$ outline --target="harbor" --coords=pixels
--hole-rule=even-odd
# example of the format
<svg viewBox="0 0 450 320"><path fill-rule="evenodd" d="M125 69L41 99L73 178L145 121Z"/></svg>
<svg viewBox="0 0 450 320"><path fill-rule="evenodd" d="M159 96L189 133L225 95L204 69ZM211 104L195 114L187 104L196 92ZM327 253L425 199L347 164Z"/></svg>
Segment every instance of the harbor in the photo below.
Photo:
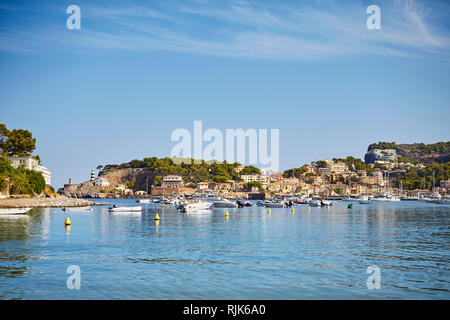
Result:
<svg viewBox="0 0 450 320"><path fill-rule="evenodd" d="M231 299L341 299L449 299L448 243L449 213L448 206L416 201L373 203L369 205L354 203L350 210L346 201L338 201L331 207L311 207L306 204L298 204L291 208L259 207L253 199L250 206L239 208L216 208L183 213L161 203L141 203L143 212L111 212L107 209L114 205L121 207L135 207L137 199L91 199L101 204L88 210L64 211L60 208L36 208L23 215L0 217L0 241L2 245L2 264L0 276L0 296L4 299ZM81 290L68 290L65 285L68 265L78 265L81 271ZM380 290L368 290L366 268L372 265L380 266L382 278ZM66 226L64 221L69 217L72 225Z"/></svg>

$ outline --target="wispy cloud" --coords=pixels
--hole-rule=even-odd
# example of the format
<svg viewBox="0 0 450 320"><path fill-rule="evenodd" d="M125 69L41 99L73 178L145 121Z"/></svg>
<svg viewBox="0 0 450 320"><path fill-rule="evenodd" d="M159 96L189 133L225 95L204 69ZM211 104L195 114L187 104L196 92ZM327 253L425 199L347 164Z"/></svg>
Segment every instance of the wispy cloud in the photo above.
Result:
<svg viewBox="0 0 450 320"><path fill-rule="evenodd" d="M368 54L375 55L420 56L428 55L449 56L450 36L447 21L450 15L448 6L438 3L433 6L410 0L406 1L385 1L381 7L382 30L367 30L366 25L366 8L362 3L335 1L317 1L306 4L293 3L237 1L217 2L196 1L168 2L144 5L140 3L123 6L100 6L89 3L82 5L82 31L67 31L58 16L58 24L33 25L27 30L15 29L14 20L10 19L8 25L2 25L0 32L0 50L69 50L73 48L90 50L95 49L146 50L144 51L161 50L235 57L267 59L318 59L330 56Z"/></svg>

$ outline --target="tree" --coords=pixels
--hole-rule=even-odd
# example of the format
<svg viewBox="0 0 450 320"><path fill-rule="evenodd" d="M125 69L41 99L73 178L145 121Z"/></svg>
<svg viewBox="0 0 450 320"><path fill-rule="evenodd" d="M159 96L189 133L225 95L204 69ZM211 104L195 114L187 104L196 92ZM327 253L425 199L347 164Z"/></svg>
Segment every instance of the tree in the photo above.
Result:
<svg viewBox="0 0 450 320"><path fill-rule="evenodd" d="M253 166L246 166L240 171L240 175L249 175L260 174L260 170L257 168Z"/></svg>
<svg viewBox="0 0 450 320"><path fill-rule="evenodd" d="M9 155L28 156L34 151L36 143L36 139L32 137L32 133L30 131L22 129L14 129L10 131L8 137L2 146L2 150Z"/></svg>
<svg viewBox="0 0 450 320"><path fill-rule="evenodd" d="M4 146L8 138L10 132L7 128L5 124L0 124L0 150L1 148L4 153Z"/></svg>

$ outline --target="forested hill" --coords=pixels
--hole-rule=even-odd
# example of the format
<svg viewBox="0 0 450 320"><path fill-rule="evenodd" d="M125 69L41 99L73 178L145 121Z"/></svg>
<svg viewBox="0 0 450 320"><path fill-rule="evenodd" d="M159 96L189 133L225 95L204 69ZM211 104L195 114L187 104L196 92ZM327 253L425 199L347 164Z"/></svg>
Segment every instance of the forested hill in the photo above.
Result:
<svg viewBox="0 0 450 320"><path fill-rule="evenodd" d="M369 145L368 150L375 149L395 149L400 157L400 159L398 160L413 161L413 162L417 161L430 164L435 162L438 163L445 163L450 161L450 141L446 142L441 142L430 144L419 143L409 144L397 144L394 142L380 142Z"/></svg>

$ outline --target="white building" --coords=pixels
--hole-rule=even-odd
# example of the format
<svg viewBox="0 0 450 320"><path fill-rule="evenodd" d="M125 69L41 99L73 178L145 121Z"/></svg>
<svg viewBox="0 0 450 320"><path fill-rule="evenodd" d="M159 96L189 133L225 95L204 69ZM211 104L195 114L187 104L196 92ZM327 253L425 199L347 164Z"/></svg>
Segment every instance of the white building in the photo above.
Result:
<svg viewBox="0 0 450 320"><path fill-rule="evenodd" d="M47 185L51 185L51 173L46 167L39 165L39 161L31 157L24 157L12 156L7 158L11 161L11 165L15 168L22 166L27 169L30 170L36 171L41 173Z"/></svg>
<svg viewBox="0 0 450 320"><path fill-rule="evenodd" d="M110 186L110 184L108 180L104 178L99 178L94 181L94 186Z"/></svg>
<svg viewBox="0 0 450 320"><path fill-rule="evenodd" d="M369 153L374 155L375 161L379 160L384 161L396 161L397 154L395 149L371 149L370 151L369 149Z"/></svg>

